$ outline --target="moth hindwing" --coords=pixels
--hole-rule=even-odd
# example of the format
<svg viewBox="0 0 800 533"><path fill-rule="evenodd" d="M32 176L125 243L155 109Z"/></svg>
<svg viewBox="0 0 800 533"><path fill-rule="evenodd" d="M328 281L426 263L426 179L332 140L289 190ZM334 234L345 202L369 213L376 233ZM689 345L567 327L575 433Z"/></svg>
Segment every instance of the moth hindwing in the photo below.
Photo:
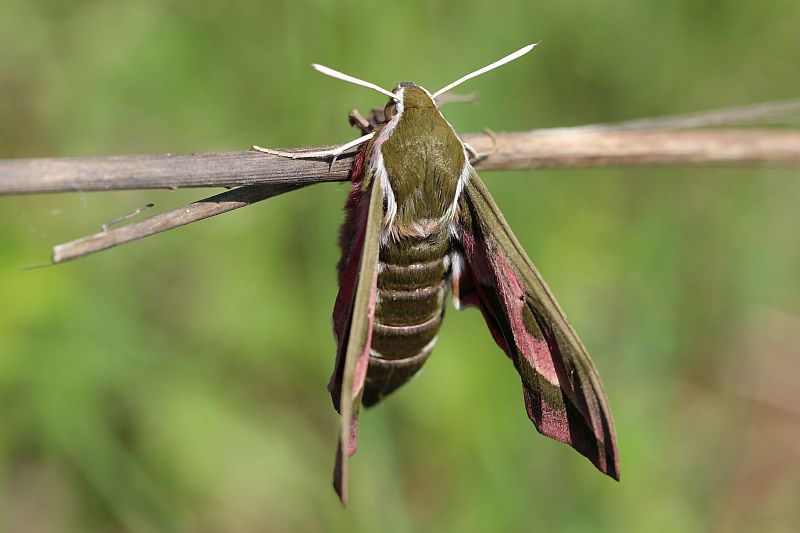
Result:
<svg viewBox="0 0 800 533"><path fill-rule="evenodd" d="M541 433L572 446L611 478L620 478L615 431L608 403L596 369L560 307L514 235L468 159L468 151L439 110L437 98L459 84L527 53L535 45L530 45L431 93L415 83L399 83L392 91L319 65L314 67L328 75L377 90L390 97L384 111L385 120L359 139L331 151L294 154L262 150L292 157L337 157L345 150L360 145L350 173L352 188L345 207L346 217L340 232L339 291L332 315L338 355L328 388L342 421L333 483L343 502L347 502L348 457L356 452L359 405L373 406L403 385L419 371L434 349L445 307L445 295L451 290L456 307L473 306L480 310L495 341L512 361L521 378L527 414ZM359 120L362 129L370 130L374 121Z"/></svg>

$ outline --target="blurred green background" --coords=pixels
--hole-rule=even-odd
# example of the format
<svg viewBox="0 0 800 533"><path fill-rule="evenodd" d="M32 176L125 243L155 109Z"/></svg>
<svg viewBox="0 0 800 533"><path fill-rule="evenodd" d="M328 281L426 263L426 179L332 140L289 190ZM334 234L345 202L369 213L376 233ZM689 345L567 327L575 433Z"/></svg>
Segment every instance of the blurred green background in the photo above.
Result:
<svg viewBox="0 0 800 533"><path fill-rule="evenodd" d="M23 267L48 261L51 245L97 231L103 222L152 201L160 211L211 194L213 190L66 194L0 198L0 530L20 532L103 531L796 531L800 516L800 170L665 168L484 173L484 179L593 355L612 403L620 442L623 481L615 484L569 448L537 435L525 414L518 377L474 310L447 313L439 344L421 376L362 418L360 449L352 464L351 506L343 511L329 483L338 423L325 387L335 357L329 318L335 296L336 237L347 185L324 184L62 266L24 271ZM544 42L533 54L460 88L481 94L473 105L453 104L443 110L457 131L518 130L621 120L799 97L800 4L796 0L536 1L407 1L390 3L322 0L201 2L140 0L135 2L5 0L0 15L0 158L231 150L344 142L358 135L346 123L347 110L384 104L382 96L315 74L308 65L316 61L383 85L411 79L434 89L531 41Z"/></svg>

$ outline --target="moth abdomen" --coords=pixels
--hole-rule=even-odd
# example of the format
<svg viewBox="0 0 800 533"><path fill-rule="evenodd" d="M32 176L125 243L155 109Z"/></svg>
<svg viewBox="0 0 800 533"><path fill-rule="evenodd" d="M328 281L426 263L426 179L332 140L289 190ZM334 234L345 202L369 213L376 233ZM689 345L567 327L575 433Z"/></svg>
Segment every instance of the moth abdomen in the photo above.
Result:
<svg viewBox="0 0 800 533"><path fill-rule="evenodd" d="M369 362L363 399L363 404L370 406L409 380L422 366L434 347L440 328L448 288L447 279L449 244L448 236L444 233L438 233L421 238L404 238L389 242L380 251L376 307Z"/></svg>
<svg viewBox="0 0 800 533"><path fill-rule="evenodd" d="M432 285L420 288L404 289L385 289L379 290L380 298L377 311L386 326L406 326L410 324L421 324L433 317L432 312L442 308L447 288L446 282L443 278L441 281Z"/></svg>

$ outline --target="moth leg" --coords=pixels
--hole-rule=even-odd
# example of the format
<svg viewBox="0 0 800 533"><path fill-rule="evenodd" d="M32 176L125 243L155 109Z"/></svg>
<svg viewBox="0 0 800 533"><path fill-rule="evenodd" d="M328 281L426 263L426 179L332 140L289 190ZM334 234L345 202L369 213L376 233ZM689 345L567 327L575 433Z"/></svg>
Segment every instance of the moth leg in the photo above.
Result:
<svg viewBox="0 0 800 533"><path fill-rule="evenodd" d="M469 143L462 141L462 143L466 152L467 152L470 157L471 163L475 158L476 160L479 156L477 152L474 147L472 147Z"/></svg>
<svg viewBox="0 0 800 533"><path fill-rule="evenodd" d="M496 134L488 128L486 128L482 131L492 140L492 148L490 152L483 154L479 154L470 144L463 141L462 142L466 151L470 157L469 161L472 166L486 159L497 150L497 141Z"/></svg>
<svg viewBox="0 0 800 533"><path fill-rule="evenodd" d="M330 150L298 152L289 152L269 149L254 145L251 149L257 151L273 155L295 159L311 159L332 157L331 166L335 162L339 155L340 155L349 149L369 141L376 133L373 132L368 134Z"/></svg>
<svg viewBox="0 0 800 533"><path fill-rule="evenodd" d="M351 126L357 127L361 130L362 134L367 134L372 132L375 128L370 122L370 121L363 117L358 110L354 108L348 114L348 121Z"/></svg>
<svg viewBox="0 0 800 533"><path fill-rule="evenodd" d="M468 143L462 141L464 148L467 153L469 162L472 165L474 165L488 157L488 155L479 155L475 148Z"/></svg>

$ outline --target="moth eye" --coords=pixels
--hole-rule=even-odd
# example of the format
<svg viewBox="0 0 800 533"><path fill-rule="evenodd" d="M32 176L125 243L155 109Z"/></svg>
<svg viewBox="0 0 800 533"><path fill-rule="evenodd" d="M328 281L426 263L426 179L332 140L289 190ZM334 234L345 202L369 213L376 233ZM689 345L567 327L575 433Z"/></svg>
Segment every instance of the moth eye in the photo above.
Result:
<svg viewBox="0 0 800 533"><path fill-rule="evenodd" d="M394 101L390 101L390 102L386 104L384 111L385 118L387 121L391 119L395 116L396 112L396 104Z"/></svg>

